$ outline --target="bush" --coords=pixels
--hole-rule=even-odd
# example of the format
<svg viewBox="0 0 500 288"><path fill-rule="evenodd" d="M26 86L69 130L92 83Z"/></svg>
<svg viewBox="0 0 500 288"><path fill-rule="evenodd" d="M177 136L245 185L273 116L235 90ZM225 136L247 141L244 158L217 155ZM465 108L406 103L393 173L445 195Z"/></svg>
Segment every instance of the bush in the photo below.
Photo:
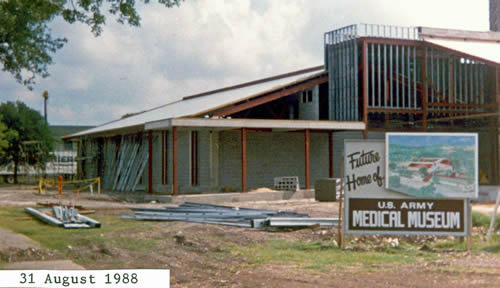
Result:
<svg viewBox="0 0 500 288"><path fill-rule="evenodd" d="M472 214L472 226L474 227L478 227L482 226L486 228L489 228L491 217L488 216L482 213L473 211Z"/></svg>

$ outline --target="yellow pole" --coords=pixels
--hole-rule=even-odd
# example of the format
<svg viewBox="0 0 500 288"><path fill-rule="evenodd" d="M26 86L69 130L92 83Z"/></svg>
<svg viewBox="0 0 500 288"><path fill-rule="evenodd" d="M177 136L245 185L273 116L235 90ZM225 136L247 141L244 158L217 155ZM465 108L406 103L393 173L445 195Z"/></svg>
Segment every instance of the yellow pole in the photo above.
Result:
<svg viewBox="0 0 500 288"><path fill-rule="evenodd" d="M101 194L101 177L99 177L97 178L98 184L98 194Z"/></svg>
<svg viewBox="0 0 500 288"><path fill-rule="evenodd" d="M43 186L43 179L44 178L40 177L39 184L39 194L42 194L43 190L42 192Z"/></svg>

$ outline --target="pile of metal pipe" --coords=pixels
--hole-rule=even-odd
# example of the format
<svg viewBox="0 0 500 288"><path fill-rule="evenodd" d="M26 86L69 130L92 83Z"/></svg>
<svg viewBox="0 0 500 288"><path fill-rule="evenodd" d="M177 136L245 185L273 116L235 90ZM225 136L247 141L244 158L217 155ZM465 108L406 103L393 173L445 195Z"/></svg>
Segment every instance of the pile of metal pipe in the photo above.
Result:
<svg viewBox="0 0 500 288"><path fill-rule="evenodd" d="M134 215L122 215L122 219L130 219L154 221L180 221L209 224L213 224L252 228L279 227L303 227L319 225L320 226L335 226L339 223L337 218L311 218L306 214L288 211L256 209L208 204L189 202L185 202L176 207L154 208L149 208L133 207Z"/></svg>
<svg viewBox="0 0 500 288"><path fill-rule="evenodd" d="M77 209L73 208L69 208L61 206L54 206L51 208L47 208L37 209L29 207L25 207L25 212L45 223L50 225L62 227L67 229L84 228L101 228L101 223L89 217L79 214Z"/></svg>

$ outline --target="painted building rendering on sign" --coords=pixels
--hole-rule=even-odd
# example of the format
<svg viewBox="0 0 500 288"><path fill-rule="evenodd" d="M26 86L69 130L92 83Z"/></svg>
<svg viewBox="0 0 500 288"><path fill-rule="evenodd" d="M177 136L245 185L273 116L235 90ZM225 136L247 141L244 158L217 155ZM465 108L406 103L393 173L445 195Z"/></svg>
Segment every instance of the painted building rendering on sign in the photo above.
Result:
<svg viewBox="0 0 500 288"><path fill-rule="evenodd" d="M477 180L477 134L469 133L452 134L422 133L405 134L401 133L386 133L387 158L386 165L386 188L412 196L419 197L429 197L448 198L452 197L465 198L476 198L478 193Z"/></svg>

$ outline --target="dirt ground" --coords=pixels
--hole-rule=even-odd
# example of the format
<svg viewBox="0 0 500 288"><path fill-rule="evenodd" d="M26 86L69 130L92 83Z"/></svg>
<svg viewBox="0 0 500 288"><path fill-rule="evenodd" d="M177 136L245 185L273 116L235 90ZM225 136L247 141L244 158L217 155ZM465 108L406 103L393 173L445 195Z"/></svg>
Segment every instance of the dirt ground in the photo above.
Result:
<svg viewBox="0 0 500 288"><path fill-rule="evenodd" d="M216 225L207 225L179 222L148 222L145 229L117 230L101 235L109 239L135 239L144 246L113 247L106 241L95 243L82 243L78 246L67 248L71 251L56 251L40 246L24 236L0 232L0 244L17 237L23 238L27 247L10 247L6 244L0 250L9 251L9 261L16 262L43 260L72 260L88 269L135 268L160 268L171 269L171 287L381 287L500 287L500 254L475 250L471 253L453 248L433 253L431 259L422 259L408 263L374 263L370 264L354 263L343 265L328 265L321 269L310 269L299 264L301 259L288 262L282 259L272 261L256 260L249 255L240 252L244 247L259 244L265 245L271 241L282 241L286 243L333 243L337 239L336 228L272 232ZM142 204L122 202L105 195L81 194L77 199L72 195L64 195L60 201L55 194L38 195L34 187L0 186L0 210L15 207L35 206L39 203L69 202L96 211L94 215L119 220L118 216L128 211L127 207L136 206L162 207L166 204L150 203ZM309 214L314 217L333 217L338 215L338 203L321 203L309 200L233 203L227 205L293 211ZM348 240L350 249L344 253L369 250L370 246L363 245L375 238L352 237ZM412 239L420 245L434 239ZM487 213L493 205L477 205ZM390 250L398 258L398 251Z"/></svg>

